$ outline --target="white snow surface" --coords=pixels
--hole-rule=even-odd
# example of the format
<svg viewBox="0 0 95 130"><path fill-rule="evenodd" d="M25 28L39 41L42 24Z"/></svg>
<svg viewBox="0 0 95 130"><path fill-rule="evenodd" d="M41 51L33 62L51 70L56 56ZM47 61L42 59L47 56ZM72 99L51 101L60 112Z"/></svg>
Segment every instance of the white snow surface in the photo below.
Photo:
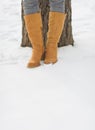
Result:
<svg viewBox="0 0 95 130"><path fill-rule="evenodd" d="M0 1L0 130L95 130L95 0L89 0L91 1L83 0L84 1L76 0L72 0L72 21L74 40L75 41L74 46L69 46L58 48L58 62L55 64L46 65L41 62L41 66L34 69L28 69L26 66L31 54L31 48L28 47L24 48L20 47L21 41L21 5L21 1L5 0Z"/></svg>

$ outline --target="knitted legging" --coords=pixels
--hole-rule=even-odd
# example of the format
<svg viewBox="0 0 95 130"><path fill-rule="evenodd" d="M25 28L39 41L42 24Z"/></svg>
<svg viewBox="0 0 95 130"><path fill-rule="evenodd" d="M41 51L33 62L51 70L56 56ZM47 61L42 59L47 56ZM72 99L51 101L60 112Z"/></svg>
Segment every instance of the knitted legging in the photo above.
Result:
<svg viewBox="0 0 95 130"><path fill-rule="evenodd" d="M25 15L38 12L40 11L39 4L38 0L23 0L23 5L24 13ZM50 7L50 11L59 12L63 12L64 14L65 10L65 0L49 0Z"/></svg>

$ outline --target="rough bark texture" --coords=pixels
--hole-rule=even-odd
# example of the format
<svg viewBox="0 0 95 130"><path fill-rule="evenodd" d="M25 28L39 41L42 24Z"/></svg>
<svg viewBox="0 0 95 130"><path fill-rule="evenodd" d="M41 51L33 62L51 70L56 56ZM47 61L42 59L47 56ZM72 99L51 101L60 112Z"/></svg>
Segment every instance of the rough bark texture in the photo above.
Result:
<svg viewBox="0 0 95 130"><path fill-rule="evenodd" d="M71 4L71 0L66 0L65 5L66 3L66 7L65 11L67 14L67 19L66 17L65 25L60 38L58 45L58 47L69 45L73 45L74 42L72 32L72 15ZM39 4L41 11L42 20L43 24L43 35L44 45L46 42L47 37L48 25L48 20L50 8L49 5L49 0L39 0ZM21 7L22 11L21 9L22 13L22 41L21 46L24 47L28 46L31 47L31 44L29 40L27 32L25 27L25 23L23 17L23 13L24 15L23 10L23 5L22 7L23 0L22 1L21 5L22 9Z"/></svg>

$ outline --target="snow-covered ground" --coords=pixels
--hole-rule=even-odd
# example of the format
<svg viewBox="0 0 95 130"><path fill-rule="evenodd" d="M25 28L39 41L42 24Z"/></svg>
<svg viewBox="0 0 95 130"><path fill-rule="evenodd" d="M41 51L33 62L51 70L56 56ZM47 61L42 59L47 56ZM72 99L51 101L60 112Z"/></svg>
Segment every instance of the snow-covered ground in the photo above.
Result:
<svg viewBox="0 0 95 130"><path fill-rule="evenodd" d="M74 47L70 46L64 47L58 49L58 55L59 61L54 65L44 65L43 62L40 67L33 69L27 69L26 64L31 54L31 48L20 48L21 38L21 31L20 2L22 1L5 0L0 2L0 130L95 130L95 35L95 0L86 1L88 0L79 1L81 0L72 0L72 12L73 14L72 19L73 31L75 43Z"/></svg>

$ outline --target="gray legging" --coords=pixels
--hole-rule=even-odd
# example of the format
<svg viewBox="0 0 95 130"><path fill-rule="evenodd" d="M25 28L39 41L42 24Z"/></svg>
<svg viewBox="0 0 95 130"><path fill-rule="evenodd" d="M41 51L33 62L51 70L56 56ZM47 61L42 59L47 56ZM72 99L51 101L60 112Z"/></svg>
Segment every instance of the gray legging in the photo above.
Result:
<svg viewBox="0 0 95 130"><path fill-rule="evenodd" d="M40 11L39 4L38 0L23 0L23 5L24 13L25 15L38 12ZM50 6L50 11L61 12L63 12L64 14L65 10L65 0L49 0Z"/></svg>

